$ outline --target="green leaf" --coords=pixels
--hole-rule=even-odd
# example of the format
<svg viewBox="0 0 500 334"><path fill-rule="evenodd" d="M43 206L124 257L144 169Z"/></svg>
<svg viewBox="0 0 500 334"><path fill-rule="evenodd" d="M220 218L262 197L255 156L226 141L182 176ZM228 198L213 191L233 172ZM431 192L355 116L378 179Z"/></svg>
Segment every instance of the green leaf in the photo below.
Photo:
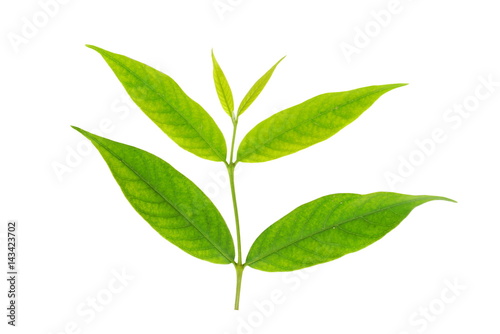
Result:
<svg viewBox="0 0 500 334"><path fill-rule="evenodd" d="M424 203L435 200L455 201L443 197L431 196L413 196L394 193L380 192L366 195L350 194L339 194L329 195L300 206L264 231L256 240L252 246L247 257L246 265L259 270L272 272L279 271L291 271L334 260L346 254L360 250L380 239L393 229L416 207Z"/></svg>
<svg viewBox="0 0 500 334"><path fill-rule="evenodd" d="M121 55L110 52L94 46L88 45L88 47L96 51L105 59L132 99L151 120L175 142L184 149L202 158L215 161L225 161L227 154L226 142L222 133L210 115L197 103L188 96L184 92L172 78L142 63Z"/></svg>
<svg viewBox="0 0 500 334"><path fill-rule="evenodd" d="M231 117L233 117L234 105L233 97L231 89L227 80L222 70L215 57L213 50L212 49L213 72L214 81L217 93L221 104L226 113Z"/></svg>
<svg viewBox="0 0 500 334"><path fill-rule="evenodd" d="M238 116L244 113L257 98L265 87L273 74L274 71L279 64L285 57L283 57L254 84L251 88L247 94L243 99L238 109Z"/></svg>
<svg viewBox="0 0 500 334"><path fill-rule="evenodd" d="M263 162L273 160L299 151L329 138L356 119L376 101L380 96L391 90L407 84L390 84L392 85L373 86L342 92L322 94L293 107L283 110L263 121L253 128L243 139L238 150L237 161L244 162Z"/></svg>
<svg viewBox="0 0 500 334"><path fill-rule="evenodd" d="M219 264L228 264L234 261L235 250L232 238L226 223L217 209L207 196L192 182L166 162L152 154L134 147L116 142L90 133L79 128L73 127L91 141L99 151L109 167L114 177L127 199L137 212L163 237L186 252L200 259Z"/></svg>

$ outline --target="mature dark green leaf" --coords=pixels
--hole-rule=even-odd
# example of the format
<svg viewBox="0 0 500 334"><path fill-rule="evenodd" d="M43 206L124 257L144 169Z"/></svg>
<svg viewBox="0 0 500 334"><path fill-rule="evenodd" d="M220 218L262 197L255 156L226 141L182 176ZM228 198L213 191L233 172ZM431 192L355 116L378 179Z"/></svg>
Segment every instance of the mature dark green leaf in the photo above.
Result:
<svg viewBox="0 0 500 334"><path fill-rule="evenodd" d="M389 91L406 84L390 84L392 85L372 86L343 92L322 94L295 106L277 113L257 125L243 139L238 150L237 160L243 162L263 162L273 160L299 151L329 138L356 119L376 101L380 96Z"/></svg>
<svg viewBox="0 0 500 334"><path fill-rule="evenodd" d="M264 271L291 271L334 260L346 254L360 250L380 239L397 226L416 207L424 203L435 200L455 201L443 197L431 196L413 196L394 193L380 192L366 195L350 194L336 194L323 197L303 205L282 218L263 232L256 240L252 246L247 257L246 264L250 267Z"/></svg>
<svg viewBox="0 0 500 334"><path fill-rule="evenodd" d="M240 115L244 113L257 98L265 87L272 76L274 71L279 64L285 57L283 57L254 84L251 88L247 94L243 99L238 109L237 115Z"/></svg>
<svg viewBox="0 0 500 334"><path fill-rule="evenodd" d="M167 75L144 64L122 55L116 54L94 46L87 46L94 49L104 58L133 100L151 120L167 134L173 141L186 150L202 158L215 161L225 161L227 154L226 142L222 133L210 115L197 103L184 93L175 81Z"/></svg>
<svg viewBox="0 0 500 334"><path fill-rule="evenodd" d="M73 127L90 140L99 151L109 167L113 175L127 199L137 212L161 235L166 239L186 252L200 259L219 264L228 264L234 261L235 250L232 238L226 223L217 209L210 200L196 185L166 162L152 154L134 147L116 142L90 133L78 128Z"/></svg>
<svg viewBox="0 0 500 334"><path fill-rule="evenodd" d="M213 73L214 81L217 93L221 104L226 113L231 117L233 117L234 105L233 97L231 89L229 84L225 76L225 75L215 57L213 50L212 49Z"/></svg>

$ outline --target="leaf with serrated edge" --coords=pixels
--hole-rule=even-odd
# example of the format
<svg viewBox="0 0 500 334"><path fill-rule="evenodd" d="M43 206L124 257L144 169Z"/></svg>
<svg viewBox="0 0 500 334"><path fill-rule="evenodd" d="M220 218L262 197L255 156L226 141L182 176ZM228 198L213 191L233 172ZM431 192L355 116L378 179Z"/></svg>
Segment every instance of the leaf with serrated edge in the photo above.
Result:
<svg viewBox="0 0 500 334"><path fill-rule="evenodd" d="M219 264L226 264L233 263L235 252L233 240L224 219L211 201L196 185L166 162L152 154L137 148L110 140L90 133L79 128L73 127L91 141L93 145L97 148L108 165L114 177L127 199L137 212L164 238L191 255L200 259Z"/></svg>
<svg viewBox="0 0 500 334"><path fill-rule="evenodd" d="M132 99L149 118L175 142L184 149L202 158L214 161L226 161L227 147L223 134L211 116L197 103L188 96L184 92L174 80L165 74L149 66L122 55L110 52L95 46L86 45L97 52L105 59Z"/></svg>
<svg viewBox="0 0 500 334"><path fill-rule="evenodd" d="M212 49L213 73L214 81L216 89L217 94L220 101L221 105L226 113L231 117L233 117L234 106L234 102L232 92L229 84L224 73L216 59L216 58Z"/></svg>
<svg viewBox="0 0 500 334"><path fill-rule="evenodd" d="M343 92L322 94L293 107L281 111L263 121L253 128L243 139L237 152L237 160L241 162L263 162L273 160L299 151L329 138L356 119L376 101L383 94L393 89L406 85L407 84L390 84L392 85L371 86Z"/></svg>
<svg viewBox="0 0 500 334"><path fill-rule="evenodd" d="M415 196L384 192L380 192L365 195L353 194L337 194L325 196L301 206L282 218L263 232L256 240L252 246L247 257L246 265L259 270L272 272L281 271L291 271L334 260L342 256L362 249L380 239L397 226L415 207L430 201L437 200L454 201L447 198L434 196Z"/></svg>
<svg viewBox="0 0 500 334"><path fill-rule="evenodd" d="M263 90L272 76L276 68L279 64L285 57L283 57L254 84L246 95L243 99L238 109L238 116L244 113L257 98Z"/></svg>

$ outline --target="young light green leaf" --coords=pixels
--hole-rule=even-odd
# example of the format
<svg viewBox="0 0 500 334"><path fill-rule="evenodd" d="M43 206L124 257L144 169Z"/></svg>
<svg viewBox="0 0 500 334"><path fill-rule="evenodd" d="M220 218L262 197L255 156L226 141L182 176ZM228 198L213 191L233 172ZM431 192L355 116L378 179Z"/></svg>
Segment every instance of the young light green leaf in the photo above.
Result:
<svg viewBox="0 0 500 334"><path fill-rule="evenodd" d="M235 254L234 243L226 223L217 209L207 196L192 182L166 162L152 154L134 147L116 142L90 133L79 128L73 127L91 141L99 151L109 167L114 177L127 199L137 212L163 237L186 252L200 259L219 264L226 264L233 263Z"/></svg>
<svg viewBox="0 0 500 334"><path fill-rule="evenodd" d="M263 121L253 128L243 139L238 150L237 160L241 162L263 162L273 160L299 151L329 138L356 119L376 101L380 96L389 91L406 84L390 84L392 85L373 86L342 92L322 94L293 107L283 110Z"/></svg>
<svg viewBox="0 0 500 334"><path fill-rule="evenodd" d="M213 50L212 49L213 73L214 81L217 93L221 104L226 113L231 117L233 117L234 105L233 97L231 89L225 75L215 57Z"/></svg>
<svg viewBox="0 0 500 334"><path fill-rule="evenodd" d="M437 200L454 201L443 197L431 196L413 196L394 193L380 192L366 195L350 194L339 194L329 195L300 206L268 228L258 237L252 246L247 257L246 265L259 270L272 272L281 271L291 271L334 260L344 255L360 250L380 239L397 226L415 207L430 201Z"/></svg>
<svg viewBox="0 0 500 334"><path fill-rule="evenodd" d="M254 84L251 88L247 94L243 99L238 109L237 115L240 115L244 113L257 98L265 87L273 74L274 71L279 64L285 57L283 57Z"/></svg>
<svg viewBox="0 0 500 334"><path fill-rule="evenodd" d="M184 149L202 158L215 161L225 161L227 154L226 142L222 133L210 115L197 103L184 93L177 83L167 75L142 63L121 55L93 46L88 45L88 47L95 50L105 59L132 99L151 120L175 142Z"/></svg>

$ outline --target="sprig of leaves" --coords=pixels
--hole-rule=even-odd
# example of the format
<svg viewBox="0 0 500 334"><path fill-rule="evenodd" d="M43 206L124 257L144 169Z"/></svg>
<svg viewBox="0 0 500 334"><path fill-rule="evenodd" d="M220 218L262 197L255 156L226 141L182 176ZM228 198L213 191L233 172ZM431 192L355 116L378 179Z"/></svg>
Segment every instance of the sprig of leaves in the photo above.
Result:
<svg viewBox="0 0 500 334"><path fill-rule="evenodd" d="M172 78L138 61L94 46L88 46L100 54L108 64L133 100L148 117L180 147L204 159L222 162L226 165L230 181L237 236L237 259L233 239L224 219L210 199L191 181L162 159L143 150L98 136L76 127L73 127L91 141L101 154L125 196L135 210L163 237L187 253L200 259L218 264L234 264L237 275L235 310L239 308L242 275L245 267L266 271L291 271L331 261L345 255L362 249L380 239L397 226L416 207L433 200L455 201L447 198L435 196L415 196L385 192L364 195L354 194L334 194L325 196L300 206L270 226L254 241L244 263L242 259L240 228L234 173L239 162L253 163L270 161L292 154L329 138L359 117L382 95L406 84L395 84L372 86L341 92L323 94L277 113L258 124L243 138L235 156L235 139L239 118L259 96L271 78L281 59L254 84L235 110L232 91L226 77L212 51L214 85L223 110L232 118L233 130L229 155L223 134L211 116L184 92Z"/></svg>

